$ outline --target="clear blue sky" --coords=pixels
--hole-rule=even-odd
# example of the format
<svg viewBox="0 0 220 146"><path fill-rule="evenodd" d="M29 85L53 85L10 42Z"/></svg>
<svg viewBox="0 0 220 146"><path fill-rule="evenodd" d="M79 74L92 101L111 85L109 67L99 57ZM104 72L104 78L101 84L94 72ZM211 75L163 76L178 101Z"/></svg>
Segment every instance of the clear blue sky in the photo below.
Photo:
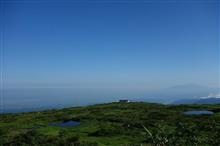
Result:
<svg viewBox="0 0 220 146"><path fill-rule="evenodd" d="M151 1L145 0L136 2L132 0L126 1L83 1L66 2L58 1L53 2L47 1L19 1L14 0L5 2L1 4L5 15L1 15L1 26L4 26L4 35L2 52L1 57L3 57L3 77L5 85L11 87L69 87L92 88L154 88L152 89L182 84L196 84L214 87L219 86L219 9L219 2L214 0L192 0L170 1L166 2L162 1Z"/></svg>

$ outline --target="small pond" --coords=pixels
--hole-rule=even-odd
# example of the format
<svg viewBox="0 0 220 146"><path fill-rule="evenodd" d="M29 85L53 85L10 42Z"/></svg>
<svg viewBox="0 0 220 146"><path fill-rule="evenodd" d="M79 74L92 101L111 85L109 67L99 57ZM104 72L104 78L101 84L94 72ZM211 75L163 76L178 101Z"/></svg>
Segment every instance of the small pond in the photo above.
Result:
<svg viewBox="0 0 220 146"><path fill-rule="evenodd" d="M211 111L205 110L193 110L191 111L187 111L183 113L186 115L211 115L215 114Z"/></svg>
<svg viewBox="0 0 220 146"><path fill-rule="evenodd" d="M66 128L70 127L68 128L73 127L80 125L80 122L76 121L65 121L67 122L53 123L49 123L49 126L53 126L64 127L68 127Z"/></svg>

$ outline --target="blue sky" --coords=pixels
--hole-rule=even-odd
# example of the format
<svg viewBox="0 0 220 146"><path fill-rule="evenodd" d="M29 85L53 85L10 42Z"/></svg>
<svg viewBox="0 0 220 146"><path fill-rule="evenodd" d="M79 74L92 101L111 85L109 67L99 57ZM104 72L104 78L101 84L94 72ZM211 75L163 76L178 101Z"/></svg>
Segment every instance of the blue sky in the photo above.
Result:
<svg viewBox="0 0 220 146"><path fill-rule="evenodd" d="M219 86L219 21L219 2L210 0L197 1L193 0L170 1L166 2L162 1L122 1L118 2L114 1L58 1L54 2L46 1L21 1L19 2L14 0L2 3L4 15L1 15L2 27L4 24L4 35L2 52L3 62L3 79L5 86L12 87L64 87L95 88L140 89L138 88L149 89L165 88L171 86L183 84L195 84L213 87Z"/></svg>

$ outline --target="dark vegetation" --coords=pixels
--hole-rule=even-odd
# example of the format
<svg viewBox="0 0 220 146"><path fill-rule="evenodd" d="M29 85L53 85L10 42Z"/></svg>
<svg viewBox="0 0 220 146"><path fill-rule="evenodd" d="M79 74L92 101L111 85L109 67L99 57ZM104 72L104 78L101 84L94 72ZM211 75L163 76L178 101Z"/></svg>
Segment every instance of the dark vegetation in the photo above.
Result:
<svg viewBox="0 0 220 146"><path fill-rule="evenodd" d="M175 106L144 103L112 103L110 104L106 104L75 108L68 108L60 110L51 110L40 112L36 112L16 114L10 114L0 115L0 145L5 146L75 146L106 146L104 145L118 146L122 145L127 146L203 146L220 146L220 105L183 105ZM80 121L81 125L70 128L65 128L47 125L51 122L55 122L70 121L68 120ZM188 116L183 114L184 111L193 110L210 110L216 113L213 115Z"/></svg>

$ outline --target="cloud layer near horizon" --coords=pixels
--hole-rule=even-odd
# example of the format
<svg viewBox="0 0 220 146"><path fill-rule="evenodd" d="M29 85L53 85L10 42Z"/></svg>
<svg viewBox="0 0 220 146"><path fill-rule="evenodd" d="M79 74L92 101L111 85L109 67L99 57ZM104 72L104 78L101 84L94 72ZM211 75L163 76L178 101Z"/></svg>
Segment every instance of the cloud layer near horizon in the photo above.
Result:
<svg viewBox="0 0 220 146"><path fill-rule="evenodd" d="M220 93L210 93L209 95L204 97L199 97L203 99L210 98L220 98Z"/></svg>

